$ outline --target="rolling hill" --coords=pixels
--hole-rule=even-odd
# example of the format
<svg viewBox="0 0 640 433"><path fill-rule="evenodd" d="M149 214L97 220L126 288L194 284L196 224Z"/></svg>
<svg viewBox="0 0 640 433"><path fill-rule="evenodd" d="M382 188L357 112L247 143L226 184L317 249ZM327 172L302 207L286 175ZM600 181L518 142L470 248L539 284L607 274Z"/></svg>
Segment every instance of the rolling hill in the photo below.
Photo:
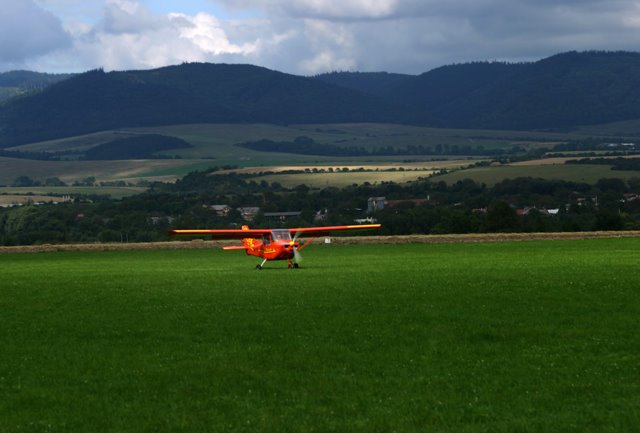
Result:
<svg viewBox="0 0 640 433"><path fill-rule="evenodd" d="M101 70L90 71L46 88L40 93L15 100L0 107L0 148L37 141L59 138L121 127L150 126L189 123L255 122L274 123L322 123L352 121L399 121L401 110L375 96L339 87L316 80L282 73L249 65L204 64L185 64L147 71L105 72Z"/></svg>
<svg viewBox="0 0 640 433"><path fill-rule="evenodd" d="M432 106L424 106L423 122L434 120L449 127L515 129L539 129L562 128L640 118L640 105L636 103L640 98L640 54L625 52L592 52L582 53L572 52L557 55L532 63L507 65L490 63L454 66L444 78L440 77L444 71L435 70L414 79L410 86L407 82L393 95L400 100L406 100L415 95L431 95L435 94L422 89L437 88L447 89ZM459 75L458 83L465 83L465 77L485 77L463 91L455 95L456 84L449 81L454 71L459 72L467 67L468 73Z"/></svg>
<svg viewBox="0 0 640 433"><path fill-rule="evenodd" d="M4 101L13 97L25 94L31 92L36 92L41 90L50 85L71 77L74 74L51 74L34 72L30 71L19 70L0 73L0 102Z"/></svg>
<svg viewBox="0 0 640 433"><path fill-rule="evenodd" d="M316 75L314 78L321 81L358 91L371 94L382 97L387 98L392 90L401 82L410 81L411 75L382 72L333 72Z"/></svg>
<svg viewBox="0 0 640 433"><path fill-rule="evenodd" d="M284 125L310 123L383 122L454 128L530 130L537 129L565 129L583 125L640 119L640 53L624 52L568 52L530 63L479 62L444 66L417 76L399 74L338 72L311 77L302 77L249 65L210 64L192 63L144 71L105 72L96 70L77 75L20 98L15 98L0 105L0 148L121 128L202 123L264 123Z"/></svg>
<svg viewBox="0 0 640 433"><path fill-rule="evenodd" d="M533 63L476 62L443 66L417 76L397 76L380 73L371 74L337 73L323 75L318 78L344 87L372 93L412 109L405 120L410 123L453 128L506 129L546 129L574 127L580 125L598 124L640 118L640 54L633 52L592 52L561 53Z"/></svg>

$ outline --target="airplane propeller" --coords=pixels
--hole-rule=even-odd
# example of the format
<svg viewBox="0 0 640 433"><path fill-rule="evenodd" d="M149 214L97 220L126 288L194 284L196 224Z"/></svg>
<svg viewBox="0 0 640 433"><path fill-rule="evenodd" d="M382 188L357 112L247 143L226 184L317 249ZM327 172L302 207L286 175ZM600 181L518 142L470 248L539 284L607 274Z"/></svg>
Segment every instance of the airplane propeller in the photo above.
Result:
<svg viewBox="0 0 640 433"><path fill-rule="evenodd" d="M300 232L296 232L293 239L294 246L293 247L295 261L296 263L300 263L302 261L302 257L295 244L297 242Z"/></svg>

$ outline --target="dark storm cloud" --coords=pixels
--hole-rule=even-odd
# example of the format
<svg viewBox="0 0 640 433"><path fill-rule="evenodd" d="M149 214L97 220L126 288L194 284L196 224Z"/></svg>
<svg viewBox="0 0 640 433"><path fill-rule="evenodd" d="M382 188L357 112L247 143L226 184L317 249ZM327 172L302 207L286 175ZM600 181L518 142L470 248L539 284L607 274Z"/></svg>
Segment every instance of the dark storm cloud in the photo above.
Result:
<svg viewBox="0 0 640 433"><path fill-rule="evenodd" d="M271 17L277 17L280 26L287 26L300 34L307 43L307 51L296 49L290 51L305 59L292 66L295 58L290 58L289 65L301 72L334 68L341 65L360 70L382 70L417 73L448 63L478 60L502 60L511 61L534 60L560 52L572 50L638 50L640 38L640 8L635 0L600 1L582 0L402 0L300 0L293 2L285 0L222 0L231 8L258 8ZM309 22L323 22L325 25L310 25ZM341 36L332 38L331 31Z"/></svg>
<svg viewBox="0 0 640 433"><path fill-rule="evenodd" d="M55 50L65 48L71 45L71 38L65 31L59 18L44 10L32 0L0 0L0 66L17 65L29 58L39 56Z"/></svg>
<svg viewBox="0 0 640 433"><path fill-rule="evenodd" d="M0 68L22 64L46 71L51 64L59 71L103 67L110 69L148 68L189 61L252 63L287 72L309 75L334 70L348 70L420 73L445 64L483 60L522 61L535 60L568 50L640 50L640 2L631 0L339 0L209 0L217 12L223 4L229 13L219 17L212 11L186 14L180 10L190 0L174 1L174 13L167 13L167 0L163 12L156 11L153 1L131 0L0 0ZM58 17L42 9L39 3L56 13Z"/></svg>

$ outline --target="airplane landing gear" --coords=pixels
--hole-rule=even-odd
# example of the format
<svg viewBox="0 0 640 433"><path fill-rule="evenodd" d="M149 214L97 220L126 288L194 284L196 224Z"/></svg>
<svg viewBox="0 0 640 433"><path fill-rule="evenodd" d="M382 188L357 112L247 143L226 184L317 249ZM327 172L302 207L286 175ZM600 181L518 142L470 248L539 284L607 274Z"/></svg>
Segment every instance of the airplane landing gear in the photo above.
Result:
<svg viewBox="0 0 640 433"><path fill-rule="evenodd" d="M289 258L288 263L288 268L290 269L292 268L297 269L299 268L299 264L296 262L292 262Z"/></svg>
<svg viewBox="0 0 640 433"><path fill-rule="evenodd" d="M264 259L261 264L256 265L256 269L258 270L262 270L265 263L266 263L267 259Z"/></svg>

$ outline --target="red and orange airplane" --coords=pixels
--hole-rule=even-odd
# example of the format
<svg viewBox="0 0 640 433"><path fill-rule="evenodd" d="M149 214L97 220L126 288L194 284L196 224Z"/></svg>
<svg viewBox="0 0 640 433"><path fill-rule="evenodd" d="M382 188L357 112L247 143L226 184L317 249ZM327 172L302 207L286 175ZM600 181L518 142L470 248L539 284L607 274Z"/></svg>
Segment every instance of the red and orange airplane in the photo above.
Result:
<svg viewBox="0 0 640 433"><path fill-rule="evenodd" d="M299 251L311 243L316 237L329 235L331 232L376 229L380 228L381 224L365 224L361 225L350 225L281 229L251 229L246 225L239 229L177 229L168 231L170 235L210 235L214 239L242 239L243 245L222 247L226 250L244 250L247 255L259 257L263 259L261 264L256 265L256 269L261 270L267 260L288 260L288 268L298 268L301 258ZM298 243L298 238L311 238L302 244Z"/></svg>

